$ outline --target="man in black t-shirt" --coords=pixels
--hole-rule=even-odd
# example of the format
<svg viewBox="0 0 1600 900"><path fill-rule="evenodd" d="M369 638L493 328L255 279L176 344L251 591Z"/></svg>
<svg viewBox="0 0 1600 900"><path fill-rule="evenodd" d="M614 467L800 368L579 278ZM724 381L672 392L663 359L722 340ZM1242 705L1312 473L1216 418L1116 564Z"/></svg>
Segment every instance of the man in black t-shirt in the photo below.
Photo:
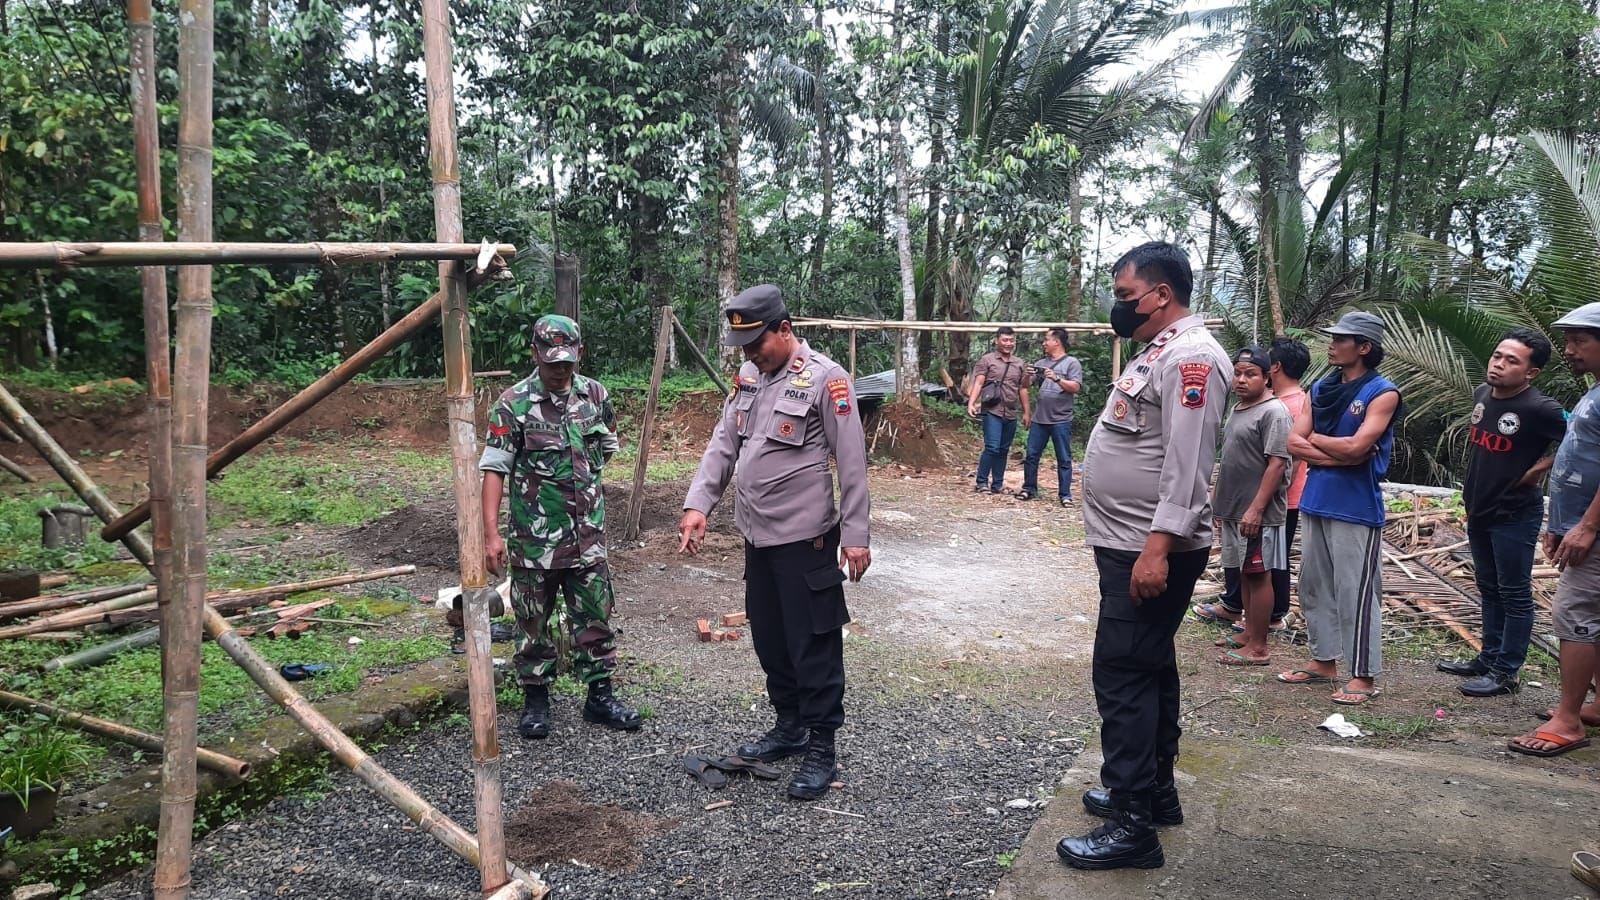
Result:
<svg viewBox="0 0 1600 900"><path fill-rule="evenodd" d="M1462 490L1475 578L1482 599L1483 647L1477 657L1467 662L1447 661L1438 664L1439 671L1471 678L1459 686L1466 696L1485 697L1515 692L1531 638L1533 611L1531 575L1536 541L1545 515L1541 482L1554 460L1545 453L1566 434L1566 415L1561 405L1531 385L1552 353L1551 341L1535 330L1520 328L1506 333L1490 358L1485 383L1477 389L1469 426L1469 463Z"/></svg>

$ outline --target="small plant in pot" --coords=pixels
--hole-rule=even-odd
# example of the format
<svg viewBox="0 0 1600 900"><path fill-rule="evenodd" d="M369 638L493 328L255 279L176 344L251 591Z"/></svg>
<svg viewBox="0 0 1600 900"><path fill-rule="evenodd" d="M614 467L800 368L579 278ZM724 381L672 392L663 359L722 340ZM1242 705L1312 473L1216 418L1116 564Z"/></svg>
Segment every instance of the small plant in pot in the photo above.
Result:
<svg viewBox="0 0 1600 900"><path fill-rule="evenodd" d="M25 839L42 830L54 820L56 804L63 778L93 762L97 754L79 735L54 728L47 717L38 716L25 723L0 720L0 831L11 827L13 839Z"/></svg>

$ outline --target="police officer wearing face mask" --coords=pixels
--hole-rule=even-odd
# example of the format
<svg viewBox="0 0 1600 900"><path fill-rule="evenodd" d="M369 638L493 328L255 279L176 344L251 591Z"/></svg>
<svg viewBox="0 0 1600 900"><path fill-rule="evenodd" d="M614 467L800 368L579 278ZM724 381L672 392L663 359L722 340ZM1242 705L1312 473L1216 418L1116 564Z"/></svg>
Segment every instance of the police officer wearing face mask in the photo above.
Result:
<svg viewBox="0 0 1600 900"><path fill-rule="evenodd" d="M1083 462L1084 516L1088 542L1094 549L1101 599L1093 659L1093 683L1102 726L1102 790L1091 790L1082 797L1086 809L1107 821L1084 836L1064 838L1056 848L1063 862L1080 869L1155 868L1165 863L1155 826L1182 823L1173 774L1179 739L1179 680L1173 641L1207 561L1212 540L1209 489L1232 363L1199 317L1189 312L1192 271L1185 253L1167 242L1151 242L1132 249L1114 264L1112 327L1120 337L1148 342L1119 375L1088 443Z"/></svg>

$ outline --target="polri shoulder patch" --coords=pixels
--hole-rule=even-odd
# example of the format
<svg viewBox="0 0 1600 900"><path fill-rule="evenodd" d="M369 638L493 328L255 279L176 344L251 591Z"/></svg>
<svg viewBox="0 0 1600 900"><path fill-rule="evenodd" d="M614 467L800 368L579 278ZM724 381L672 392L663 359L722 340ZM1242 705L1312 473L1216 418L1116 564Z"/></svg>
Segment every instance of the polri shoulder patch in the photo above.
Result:
<svg viewBox="0 0 1600 900"><path fill-rule="evenodd" d="M850 411L849 392L849 382L843 378L830 379L825 385L831 402L837 415L842 416L848 415Z"/></svg>
<svg viewBox="0 0 1600 900"><path fill-rule="evenodd" d="M1182 405L1187 408L1198 409L1205 405L1205 397L1208 380L1213 368L1212 364L1195 362L1179 363L1182 388Z"/></svg>

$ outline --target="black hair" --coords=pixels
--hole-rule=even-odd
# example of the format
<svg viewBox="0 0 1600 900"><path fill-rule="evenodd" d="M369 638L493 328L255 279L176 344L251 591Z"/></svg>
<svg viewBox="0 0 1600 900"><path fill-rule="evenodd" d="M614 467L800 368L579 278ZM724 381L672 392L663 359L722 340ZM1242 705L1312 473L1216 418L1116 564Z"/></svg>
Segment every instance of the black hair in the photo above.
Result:
<svg viewBox="0 0 1600 900"><path fill-rule="evenodd" d="M1534 368L1543 368L1548 362L1553 352L1552 342L1543 334L1531 328L1522 327L1509 330L1501 336L1501 340L1513 340L1524 345L1530 352L1530 362Z"/></svg>
<svg viewBox="0 0 1600 900"><path fill-rule="evenodd" d="M1186 254L1174 244L1161 241L1153 241L1138 246L1126 252L1113 264L1111 271L1112 277L1131 265L1136 276L1152 284L1166 283L1181 306L1189 307L1193 282L1191 265Z"/></svg>
<svg viewBox="0 0 1600 900"><path fill-rule="evenodd" d="M1272 363L1280 366L1285 376L1299 380L1309 368L1311 359L1308 347L1300 340L1285 336L1277 336L1271 342L1269 351L1270 355L1269 369Z"/></svg>
<svg viewBox="0 0 1600 900"><path fill-rule="evenodd" d="M1357 343L1367 343L1371 349L1361 357L1364 365L1368 370L1377 370L1385 357L1385 351L1381 344L1357 338Z"/></svg>
<svg viewBox="0 0 1600 900"><path fill-rule="evenodd" d="M1014 329L1010 326L1004 326L1004 325L997 328L996 333L996 337L1004 335L1014 335L1015 333Z"/></svg>
<svg viewBox="0 0 1600 900"><path fill-rule="evenodd" d="M1053 336L1064 348L1069 342L1069 336L1066 329L1058 327L1049 328L1047 333Z"/></svg>

